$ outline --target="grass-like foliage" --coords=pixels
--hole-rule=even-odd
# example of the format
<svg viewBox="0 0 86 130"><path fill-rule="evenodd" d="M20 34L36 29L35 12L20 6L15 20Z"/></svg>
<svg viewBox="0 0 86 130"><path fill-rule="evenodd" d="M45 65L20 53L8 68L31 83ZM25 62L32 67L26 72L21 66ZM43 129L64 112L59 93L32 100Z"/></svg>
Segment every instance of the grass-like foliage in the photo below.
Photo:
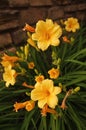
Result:
<svg viewBox="0 0 86 130"><path fill-rule="evenodd" d="M62 21L58 24L49 19L45 21L38 21L35 28L31 27L30 25L26 25L24 28L25 31L27 31L28 38L27 43L23 46L16 48L16 51L14 52L5 51L1 56L1 68L0 66L2 77L0 81L0 130L86 130L86 27L79 24L77 19L73 18L70 18L65 21Z"/></svg>

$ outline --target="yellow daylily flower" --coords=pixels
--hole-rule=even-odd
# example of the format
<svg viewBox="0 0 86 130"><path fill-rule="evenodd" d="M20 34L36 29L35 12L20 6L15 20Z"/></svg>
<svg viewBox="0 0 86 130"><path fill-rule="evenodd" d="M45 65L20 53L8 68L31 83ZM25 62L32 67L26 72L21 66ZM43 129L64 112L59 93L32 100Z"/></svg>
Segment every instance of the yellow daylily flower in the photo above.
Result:
<svg viewBox="0 0 86 130"><path fill-rule="evenodd" d="M4 55L3 55L1 63L3 67L8 68L8 67L12 68L13 65L14 67L14 61L15 63L18 59L19 61L19 58L15 56L8 56L8 55L4 53Z"/></svg>
<svg viewBox="0 0 86 130"><path fill-rule="evenodd" d="M61 91L61 88L59 87L55 87L53 81L49 79L46 79L41 82L37 82L34 87L36 88L32 90L31 93L31 99L34 101L38 101L38 106L39 108L43 108L46 103L50 108L56 108L54 107L58 104L58 100L57 93L58 95Z"/></svg>
<svg viewBox="0 0 86 130"><path fill-rule="evenodd" d="M36 82L40 82L44 80L44 76L42 75L38 75L40 76L36 76L35 79Z"/></svg>
<svg viewBox="0 0 86 130"><path fill-rule="evenodd" d="M48 73L50 76L50 78L54 79L58 78L60 74L60 70L58 69L53 68L49 70Z"/></svg>
<svg viewBox="0 0 86 130"><path fill-rule="evenodd" d="M15 79L16 71L15 70L10 68L10 67L6 68L5 67L5 72L3 74L3 78L6 83L6 87L7 87L11 84L12 85L14 85L16 81Z"/></svg>
<svg viewBox="0 0 86 130"><path fill-rule="evenodd" d="M12 68L13 65L14 64L9 61L2 61L1 63L4 68Z"/></svg>
<svg viewBox="0 0 86 130"><path fill-rule="evenodd" d="M71 32L76 32L76 30L80 28L80 26L78 22L78 19L71 17L72 18L68 18L68 20L63 23L67 26L65 26L66 31L70 32L73 31Z"/></svg>
<svg viewBox="0 0 86 130"><path fill-rule="evenodd" d="M32 39L37 41L37 44L38 48L42 50L43 51L45 51L50 45L57 46L59 45L60 41L59 39L62 34L62 30L60 26L61 25L59 25L55 23L52 23L54 22L50 19L46 19L46 21L41 20L40 19L36 25L35 33L32 34Z"/></svg>
<svg viewBox="0 0 86 130"><path fill-rule="evenodd" d="M29 62L28 64L28 68L31 69L33 69L35 65L34 66L34 62Z"/></svg>

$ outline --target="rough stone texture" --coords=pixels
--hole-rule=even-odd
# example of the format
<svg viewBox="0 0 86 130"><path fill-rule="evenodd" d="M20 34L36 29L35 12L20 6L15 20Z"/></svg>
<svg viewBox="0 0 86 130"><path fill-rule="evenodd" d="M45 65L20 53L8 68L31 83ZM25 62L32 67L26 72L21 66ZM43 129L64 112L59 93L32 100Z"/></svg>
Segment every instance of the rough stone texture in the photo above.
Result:
<svg viewBox="0 0 86 130"><path fill-rule="evenodd" d="M64 7L64 11L67 12L73 12L77 10L77 4L73 5L68 5Z"/></svg>
<svg viewBox="0 0 86 130"><path fill-rule="evenodd" d="M68 5L64 7L64 11L69 12L73 12L71 11L75 12L74 11L82 10L86 10L86 4L80 4L76 5L78 4L74 4L72 5Z"/></svg>
<svg viewBox="0 0 86 130"><path fill-rule="evenodd" d="M64 19L71 17L73 17L77 18L78 16L77 17L75 12L71 12L73 13L65 13L64 15Z"/></svg>
<svg viewBox="0 0 86 130"><path fill-rule="evenodd" d="M85 10L86 12L86 3L82 3L84 4L78 4L78 10Z"/></svg>
<svg viewBox="0 0 86 130"><path fill-rule="evenodd" d="M26 42L26 33L21 29L16 31L15 31L11 34L13 39L13 43L16 44L23 44L21 43Z"/></svg>
<svg viewBox="0 0 86 130"><path fill-rule="evenodd" d="M84 22L86 25L86 0L0 0L0 36L0 48L5 48L9 46L10 47L14 45L21 45L19 44L26 40L26 33L22 31L23 26L24 28L25 23L27 23L33 26L34 26L37 21L41 19L44 20L47 18L50 18L55 21L59 21L58 20L63 18L64 19L70 17L74 17L78 18L80 22Z"/></svg>
<svg viewBox="0 0 86 130"><path fill-rule="evenodd" d="M0 48L7 46L12 44L12 40L10 34L8 33L4 33L6 34L0 34ZM3 45L3 46L2 47L2 45Z"/></svg>
<svg viewBox="0 0 86 130"><path fill-rule="evenodd" d="M18 21L19 20L12 20L14 21L10 21L0 25L0 31L4 31L7 30L5 31L16 28L19 26Z"/></svg>
<svg viewBox="0 0 86 130"><path fill-rule="evenodd" d="M16 10L10 10L6 9L8 10L0 10L0 24L2 24L13 21L14 20L18 19L18 14L20 13Z"/></svg>
<svg viewBox="0 0 86 130"><path fill-rule="evenodd" d="M57 20L57 17L59 19L60 17L60 19L64 17L64 12L61 7L58 7L57 6L50 8L48 11L48 18L50 18L56 20Z"/></svg>
<svg viewBox="0 0 86 130"><path fill-rule="evenodd" d="M9 0L9 3L10 7L28 7L29 5L29 4L28 0Z"/></svg>
<svg viewBox="0 0 86 130"><path fill-rule="evenodd" d="M9 3L8 0L0 0L0 9L1 9L9 7Z"/></svg>
<svg viewBox="0 0 86 130"><path fill-rule="evenodd" d="M71 2L71 0L52 0L54 4L60 5L64 5L72 3Z"/></svg>
<svg viewBox="0 0 86 130"><path fill-rule="evenodd" d="M76 4L83 3L85 3L86 1L86 0L52 0L54 4L61 5Z"/></svg>
<svg viewBox="0 0 86 130"><path fill-rule="evenodd" d="M78 17L80 19L82 19L80 20L86 23L86 13L84 13L81 11L77 12L76 13L76 17Z"/></svg>
<svg viewBox="0 0 86 130"><path fill-rule="evenodd" d="M22 24L24 27L25 23L31 24L35 24L37 21L41 19L45 19L46 17L46 9L44 8L39 8L41 9L37 8L33 7L34 8L30 8L26 11L27 10L22 10L20 14L20 17L21 15L19 22L20 20L20 24ZM22 21L23 22L21 22L21 21Z"/></svg>
<svg viewBox="0 0 86 130"><path fill-rule="evenodd" d="M52 4L52 0L29 0L30 7L31 6L51 6Z"/></svg>

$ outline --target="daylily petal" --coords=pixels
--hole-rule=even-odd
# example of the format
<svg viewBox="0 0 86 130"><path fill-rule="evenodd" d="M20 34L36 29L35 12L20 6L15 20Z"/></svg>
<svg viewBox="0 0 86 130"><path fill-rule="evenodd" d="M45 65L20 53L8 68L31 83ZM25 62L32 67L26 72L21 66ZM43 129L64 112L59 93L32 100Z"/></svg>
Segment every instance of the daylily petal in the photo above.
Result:
<svg viewBox="0 0 86 130"><path fill-rule="evenodd" d="M36 101L44 98L44 96L42 91L38 89L35 89L31 91L31 99L34 101Z"/></svg>
<svg viewBox="0 0 86 130"><path fill-rule="evenodd" d="M47 79L43 81L42 86L43 84L43 89L46 90L48 90L51 94L53 90L53 82L54 81Z"/></svg>
<svg viewBox="0 0 86 130"><path fill-rule="evenodd" d="M41 86L40 82L37 82L34 87L37 89L40 89L41 87Z"/></svg>
<svg viewBox="0 0 86 130"><path fill-rule="evenodd" d="M41 43L39 40L38 44L38 48L42 50L42 51L46 50L49 46L49 43L46 43L46 40L45 42L41 41Z"/></svg>
<svg viewBox="0 0 86 130"><path fill-rule="evenodd" d="M47 102L47 98L45 98L43 99L38 101L38 104L39 108L43 108L44 106Z"/></svg>
<svg viewBox="0 0 86 130"><path fill-rule="evenodd" d="M59 86L55 87L54 88L54 93L57 94L61 93L62 90L61 87L57 87Z"/></svg>
<svg viewBox="0 0 86 130"><path fill-rule="evenodd" d="M56 96L52 94L51 94L48 99L47 104L48 104L50 108L56 108L54 107L58 104L58 100L57 96Z"/></svg>
<svg viewBox="0 0 86 130"><path fill-rule="evenodd" d="M58 39L54 39L52 43L51 44L51 45L56 46L58 46L60 44L60 40Z"/></svg>

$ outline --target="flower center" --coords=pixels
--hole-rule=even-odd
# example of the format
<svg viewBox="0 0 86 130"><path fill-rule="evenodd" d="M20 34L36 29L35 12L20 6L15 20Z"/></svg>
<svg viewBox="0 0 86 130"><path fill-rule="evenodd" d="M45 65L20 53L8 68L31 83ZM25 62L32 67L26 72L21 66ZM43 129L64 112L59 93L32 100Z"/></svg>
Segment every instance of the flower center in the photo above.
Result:
<svg viewBox="0 0 86 130"><path fill-rule="evenodd" d="M50 37L49 33L46 33L46 40L49 40L50 38Z"/></svg>
<svg viewBox="0 0 86 130"><path fill-rule="evenodd" d="M44 32L44 37L43 37L47 42L50 38L50 36L49 32Z"/></svg>
<svg viewBox="0 0 86 130"><path fill-rule="evenodd" d="M71 21L69 24L69 28L72 28L74 25L75 24Z"/></svg>
<svg viewBox="0 0 86 130"><path fill-rule="evenodd" d="M47 89L45 93L45 94L47 98L50 94L50 93Z"/></svg>

